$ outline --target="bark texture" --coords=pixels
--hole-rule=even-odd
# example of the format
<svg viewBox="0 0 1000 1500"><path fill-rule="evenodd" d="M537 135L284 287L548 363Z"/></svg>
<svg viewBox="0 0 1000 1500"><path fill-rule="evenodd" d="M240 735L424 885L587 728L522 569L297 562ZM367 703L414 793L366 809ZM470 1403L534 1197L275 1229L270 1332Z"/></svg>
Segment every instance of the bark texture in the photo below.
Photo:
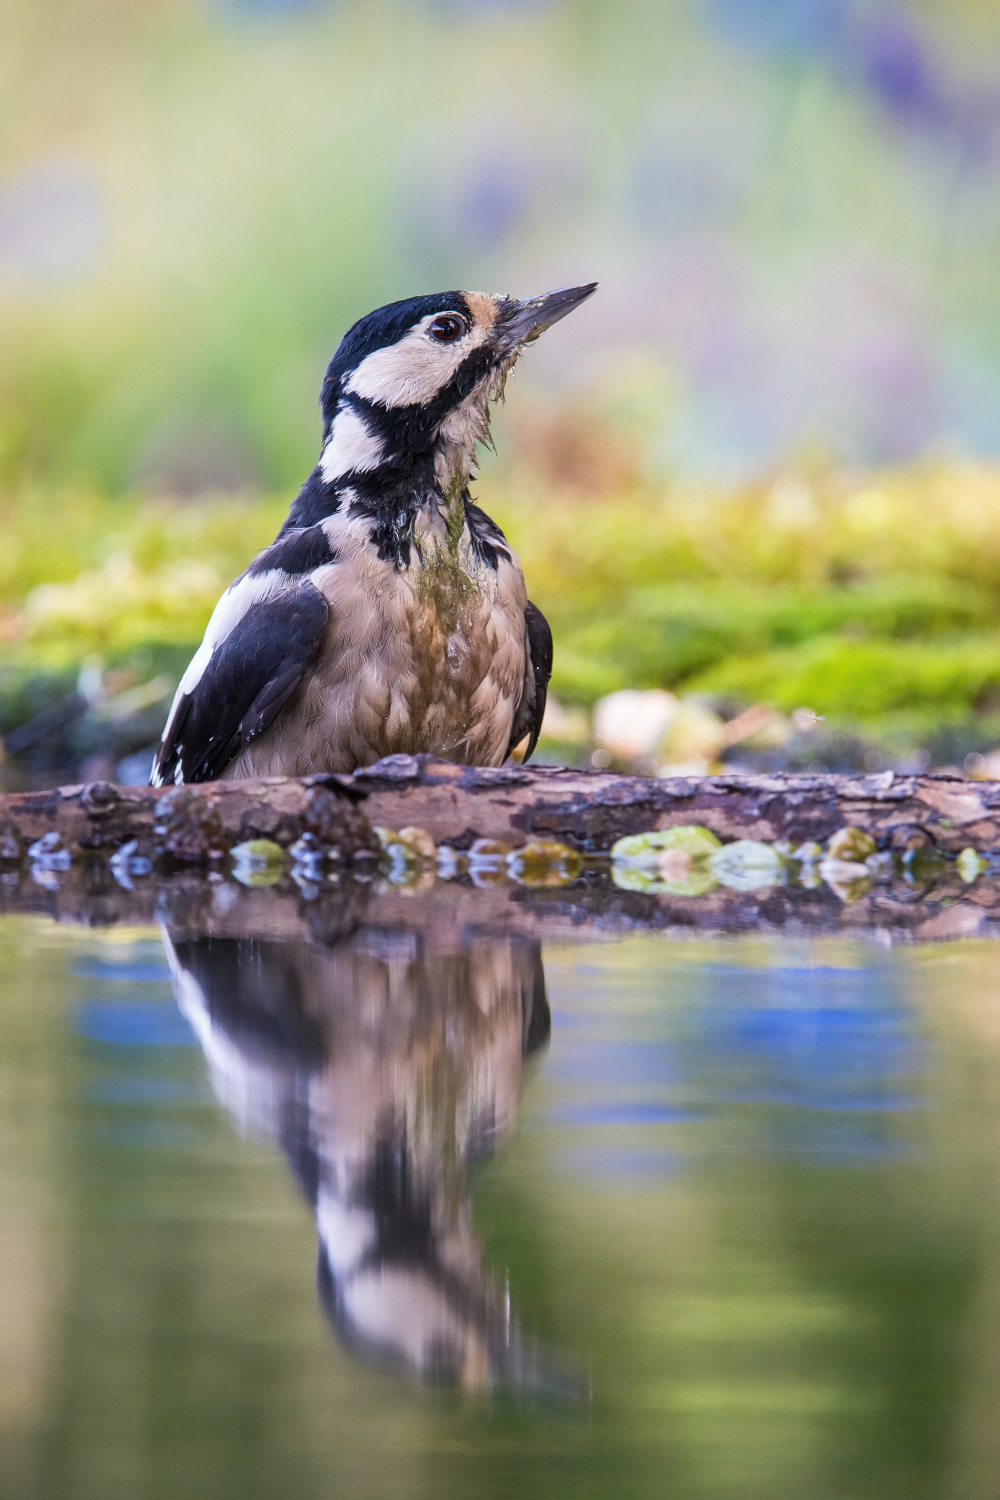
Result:
<svg viewBox="0 0 1000 1500"><path fill-rule="evenodd" d="M364 794L332 776L302 780L278 778L258 781L224 782L164 789L125 787L99 782L44 791L0 796L0 861L21 859L33 843L51 833L57 833L63 847L75 853L109 853L135 840L142 851L182 864L200 864L242 842L265 838L287 847L308 832L326 846L337 846L345 858L379 848L367 818L358 806Z"/></svg>
<svg viewBox="0 0 1000 1500"><path fill-rule="evenodd" d="M932 842L944 852L1000 847L1000 782L971 782L952 776L897 777L891 772L863 776L826 774L732 775L662 779L545 767L465 768L422 756L390 757L348 779L352 785L367 792L364 808L373 825L425 827L437 841L465 849L478 837L500 838L516 846L533 839L556 839L585 854L606 853L620 836L683 824L703 824L725 841L740 839L822 843L846 824L869 832L880 848L905 848L912 840Z"/></svg>
<svg viewBox="0 0 1000 1500"><path fill-rule="evenodd" d="M0 797L0 911L31 912L93 925L166 921L175 931L337 940L365 922L414 932L472 927L545 939L599 940L649 928L680 936L702 932L832 932L876 935L880 941L1000 935L1000 886L988 872L967 886L955 865L935 856L967 848L1000 852L1000 783L974 783L947 776L735 776L658 780L550 768L475 770L423 757L394 757L354 776L222 783L157 791L96 784ZM868 831L882 850L926 850L929 860L889 861L886 872L839 892L826 883L809 889L793 884L752 891L718 888L695 898L618 889L600 860L587 861L581 877L556 888L538 888L508 878L505 872L458 881L437 881L430 869L407 892L373 878L374 826L425 828L436 842L464 849L480 836L519 846L532 839L556 839L588 855L604 855L619 836L683 823L703 823L722 838L821 842L846 824ZM267 838L287 847L306 833L348 861L338 884L303 889L286 870L269 890L248 889L223 876L225 850L248 839ZM107 856L131 841L155 864L156 874L124 881ZM64 864L26 857L30 845L53 834Z"/></svg>
<svg viewBox="0 0 1000 1500"><path fill-rule="evenodd" d="M110 851L134 839L179 862L199 863L212 852L252 838L268 838L287 846L307 831L326 844L336 844L346 857L375 846L370 827L422 826L438 842L465 850L480 836L519 846L533 839L556 839L585 854L605 854L620 836L689 822L707 826L724 841L743 838L823 842L845 824L867 830L880 848L905 848L923 841L951 854L969 846L983 852L1000 848L1000 782L971 782L953 776L837 775L800 774L657 779L545 767L464 768L426 756L394 756L352 776L229 782L156 790L98 783L0 797L0 859L18 859L43 835L56 831L67 849Z"/></svg>

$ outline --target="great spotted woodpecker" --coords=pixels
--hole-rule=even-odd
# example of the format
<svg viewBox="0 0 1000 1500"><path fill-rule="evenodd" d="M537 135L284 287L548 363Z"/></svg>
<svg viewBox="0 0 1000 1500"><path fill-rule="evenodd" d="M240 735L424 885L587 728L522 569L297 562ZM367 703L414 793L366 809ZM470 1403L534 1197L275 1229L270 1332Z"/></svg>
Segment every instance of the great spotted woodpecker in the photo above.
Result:
<svg viewBox="0 0 1000 1500"><path fill-rule="evenodd" d="M539 736L552 662L552 635L542 613L528 600L519 561L499 528L469 497L478 444L489 438L489 413L523 347L593 294L592 282L521 302L508 296L453 291L391 303L362 318L346 333L329 365L322 388L323 444L319 460L293 504L275 542L257 556L217 603L200 647L180 682L153 766L152 785L276 775L347 772L391 754L427 751L464 765L499 766L522 740L530 756Z"/></svg>

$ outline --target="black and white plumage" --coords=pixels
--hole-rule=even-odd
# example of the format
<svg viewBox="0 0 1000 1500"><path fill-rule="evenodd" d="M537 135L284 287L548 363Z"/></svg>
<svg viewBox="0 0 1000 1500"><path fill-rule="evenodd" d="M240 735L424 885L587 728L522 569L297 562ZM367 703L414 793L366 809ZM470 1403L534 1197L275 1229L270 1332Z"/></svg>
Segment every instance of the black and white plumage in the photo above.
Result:
<svg viewBox="0 0 1000 1500"><path fill-rule="evenodd" d="M439 924L432 943L406 930L366 927L335 942L285 942L238 937L164 936L177 1002L202 1044L215 1093L245 1131L278 1140L314 1214L319 1242L317 1278L321 1303L340 1339L362 1356L423 1377L479 1389L503 1382L566 1388L566 1380L519 1329L484 1266L464 1180L467 1165L493 1150L515 1123L524 1060L546 1044L551 1025L539 944L510 936L451 931Z"/></svg>
<svg viewBox="0 0 1000 1500"><path fill-rule="evenodd" d="M529 756L539 736L552 662L552 637L542 613L527 600L521 566L501 530L469 497L477 446L489 437L489 409L523 347L591 295L594 283L523 302L508 297L455 291L392 303L362 319L345 335L329 366L322 390L323 446L318 463L294 502L276 540L223 595L177 691L151 775L153 785L255 776L350 771L393 753L430 752L460 763L497 766L526 738Z"/></svg>

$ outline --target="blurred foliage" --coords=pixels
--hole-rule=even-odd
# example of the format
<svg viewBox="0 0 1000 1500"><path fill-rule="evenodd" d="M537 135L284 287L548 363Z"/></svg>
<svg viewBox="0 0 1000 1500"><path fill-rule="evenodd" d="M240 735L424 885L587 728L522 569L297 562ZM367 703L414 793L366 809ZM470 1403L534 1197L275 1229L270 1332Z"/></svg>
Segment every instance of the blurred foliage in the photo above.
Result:
<svg viewBox="0 0 1000 1500"><path fill-rule="evenodd" d="M742 705L762 701L788 712L805 705L837 726L858 729L904 749L965 725L956 743L979 750L994 742L1000 708L1000 468L984 465L941 463L856 477L828 470L785 474L734 490L678 482L656 491L634 485L602 499L493 467L483 478L478 495L518 547L532 596L549 617L557 640L553 692L564 704L587 708L601 695L623 687L663 687ZM286 499L133 502L70 489L8 497L1 515L8 544L0 561L0 618L7 644L8 676L69 669L95 655L108 662L132 661L141 650L151 671L196 646L219 592L273 536L285 515Z"/></svg>
<svg viewBox="0 0 1000 1500"><path fill-rule="evenodd" d="M486 498L519 547L532 593L553 623L557 644L554 691L569 702L586 703L621 687L666 687L771 703L788 711L803 705L843 723L888 727L890 718L907 739L927 733L939 721L1000 708L1000 471L987 465L942 464L855 477L833 472L781 477L733 491L678 483L659 494L636 492L611 500Z"/></svg>
<svg viewBox="0 0 1000 1500"><path fill-rule="evenodd" d="M51 667L70 666L95 653L113 658L138 646L195 645L223 588L242 570L250 557L273 539L288 506L284 500L241 501L222 496L191 504L101 498L94 490L45 491L33 487L0 504L0 522L5 544L0 556L0 628L8 646L5 655Z"/></svg>
<svg viewBox="0 0 1000 1500"><path fill-rule="evenodd" d="M376 7L359 0L152 0L140 7L109 0L5 0L0 89L0 479L88 480L115 494L141 482L169 493L291 485L313 458L320 373L346 326L390 298L457 284L532 293L577 279L601 278L600 301L533 355L538 390L590 388L623 355L657 362L677 399L656 405L660 457L685 467L748 473L810 437L867 462L899 461L948 436L976 451L996 451L1000 379L998 7L987 0L581 0L386 0ZM526 373L512 401L531 400Z"/></svg>

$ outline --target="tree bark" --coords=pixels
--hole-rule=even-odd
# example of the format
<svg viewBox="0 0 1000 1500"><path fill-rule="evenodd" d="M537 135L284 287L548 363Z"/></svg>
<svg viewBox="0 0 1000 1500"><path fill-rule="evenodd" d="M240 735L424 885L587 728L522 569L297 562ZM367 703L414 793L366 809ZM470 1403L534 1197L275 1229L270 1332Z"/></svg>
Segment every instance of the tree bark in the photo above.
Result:
<svg viewBox="0 0 1000 1500"><path fill-rule="evenodd" d="M605 938L648 927L680 935L692 931L874 931L893 940L1000 935L1000 889L987 877L967 886L954 864L931 858L922 884L913 865L890 864L890 871L839 894L826 882L810 889L794 884L746 892L722 887L693 898L618 889L596 859L587 860L582 878L549 890L519 884L498 871L496 888L481 890L426 874L407 892L371 880L376 827L422 826L437 843L465 850L480 836L517 847L534 839L557 840L588 856L604 856L620 836L696 822L724 839L823 843L844 825L865 829L882 849L1000 850L1000 783L972 783L950 776L727 776L662 780L551 768L470 769L422 756L391 758L352 776L229 782L162 790L117 787L102 783L0 797L0 911L34 912L97 925L161 921L193 931L304 935L331 942L363 920L416 929L458 924L545 938ZM321 884L308 896L286 871L269 890L247 890L218 874L227 850L249 839L266 838L286 847L304 835L339 854L347 865L339 884ZM108 857L132 841L166 878L123 879ZM58 857L54 868L27 850L45 835Z"/></svg>
<svg viewBox="0 0 1000 1500"><path fill-rule="evenodd" d="M224 782L161 789L125 787L99 782L42 791L0 796L0 860L17 861L36 841L54 833L66 850L81 854L111 853L134 840L142 852L178 864L199 865L224 854L236 844L264 838L286 847L308 833L326 847L336 846L345 858L380 848L359 805L364 795L343 778L316 777L307 779L270 778L258 781Z"/></svg>
<svg viewBox="0 0 1000 1500"><path fill-rule="evenodd" d="M922 836L946 853L969 847L984 851L1000 845L1000 782L970 782L955 776L836 775L832 774L728 775L659 779L546 767L467 768L424 757L390 757L348 779L353 787L367 791L364 808L371 822L398 829L409 824L426 828L436 840L464 850L479 836L500 839L517 846L533 839L556 839L585 854L608 853L619 836L694 823L711 829L723 841L742 839L824 843L838 829L850 825L869 832L880 848L901 847Z"/></svg>
<svg viewBox="0 0 1000 1500"><path fill-rule="evenodd" d="M837 829L852 825L869 833L881 849L929 842L944 852L1000 849L1000 782L970 782L956 776L836 775L829 774L733 775L660 779L548 767L469 768L424 756L392 756L354 775L212 783L182 788L148 789L97 783L0 796L0 859L17 860L42 836L56 832L67 850L110 852L130 841L180 863L197 864L247 839L268 838L286 847L306 832L349 857L378 847L370 828L420 826L438 843L466 850L478 837L497 839L515 847L536 839L557 840L586 855L607 854L618 837L683 824L703 824L723 839L824 843Z"/></svg>

